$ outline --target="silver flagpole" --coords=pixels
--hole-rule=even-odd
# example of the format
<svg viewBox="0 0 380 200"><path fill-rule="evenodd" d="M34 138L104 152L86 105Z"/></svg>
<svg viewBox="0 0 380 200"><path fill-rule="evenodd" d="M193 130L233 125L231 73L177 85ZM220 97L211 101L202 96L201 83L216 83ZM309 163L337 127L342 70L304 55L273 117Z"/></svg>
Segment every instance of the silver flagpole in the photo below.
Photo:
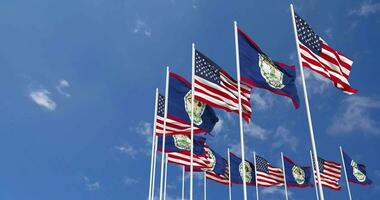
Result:
<svg viewBox="0 0 380 200"><path fill-rule="evenodd" d="M165 155L165 146L166 140L165 142L166 132L166 128L167 114L168 106L169 82L169 68L167 65L166 73L166 77L165 92L165 96L164 121L163 135L162 144L161 164L161 170L160 183L160 187L159 200L162 200L163 194L163 189L164 173Z"/></svg>
<svg viewBox="0 0 380 200"><path fill-rule="evenodd" d="M149 191L149 195L148 199L152 200L153 180L153 175L154 177L153 169L155 153L155 135L156 129L155 131L156 123L157 106L158 96L158 88L156 88L155 99L154 116L153 128L152 139L152 143L151 158L150 175Z"/></svg>
<svg viewBox="0 0 380 200"><path fill-rule="evenodd" d="M315 175L314 164L313 160L312 151L310 151L310 156L312 167L314 181L314 185L316 194L317 200L319 200L318 189L318 188Z"/></svg>
<svg viewBox="0 0 380 200"><path fill-rule="evenodd" d="M166 200L167 194L166 196L167 186L167 175L168 161L166 153L165 156L165 171L164 186L164 200Z"/></svg>
<svg viewBox="0 0 380 200"><path fill-rule="evenodd" d="M318 163L318 157L317 152L314 135L312 121L309 105L309 103L306 85L303 68L300 58L300 52L298 44L299 43L297 35L296 23L295 22L294 11L293 6L291 3L290 6L292 15L292 19L293 23L294 33L298 55L299 65L301 73L301 76L304 94L305 103L307 115L311 141L312 145L312 149L314 157L313 158L316 164ZM321 181L318 181L319 191L321 200L324 200L323 190L322 188ZM318 180L321 180L320 175L319 168L316 169Z"/></svg>
<svg viewBox="0 0 380 200"><path fill-rule="evenodd" d="M155 136L155 140L154 143L155 141L154 152L154 159L153 164L154 162L153 169L152 185L152 187L151 200L155 199L154 198L155 188L155 184L156 168L157 152L157 145L158 147L157 142L158 144L157 140L157 136Z"/></svg>
<svg viewBox="0 0 380 200"><path fill-rule="evenodd" d="M206 173L208 172L204 171L204 200L207 200L207 180Z"/></svg>
<svg viewBox="0 0 380 200"><path fill-rule="evenodd" d="M182 200L185 200L184 196L185 186L184 187L185 183L185 166L182 166Z"/></svg>
<svg viewBox="0 0 380 200"><path fill-rule="evenodd" d="M259 191L257 179L257 172L256 168L257 170L256 163L256 153L255 150L253 154L254 156L254 168L255 178L256 192L256 200L259 200Z"/></svg>
<svg viewBox="0 0 380 200"><path fill-rule="evenodd" d="M282 167L283 169L284 183L285 194L286 200L288 200L288 195L287 186L285 168L284 163L284 159L283 152L281 152Z"/></svg>
<svg viewBox="0 0 380 200"><path fill-rule="evenodd" d="M231 172L230 157L230 150L228 147L228 166L229 182L229 200L232 200L232 190L231 185L232 187L231 176Z"/></svg>
<svg viewBox="0 0 380 200"><path fill-rule="evenodd" d="M192 43L192 66L191 85L191 102L192 100L191 109L191 143L190 166L190 200L193 200L193 152L194 131L194 83L195 65L195 45L196 44Z"/></svg>
<svg viewBox="0 0 380 200"><path fill-rule="evenodd" d="M241 152L243 167L243 192L244 200L247 200L247 195L246 176L246 171L244 166L245 162L245 158L244 139L243 126L242 111L241 94L240 75L240 64L239 51L238 36L237 23L238 22L234 21L235 44L236 62L237 76L238 94L239 112L239 120L240 134Z"/></svg>
<svg viewBox="0 0 380 200"><path fill-rule="evenodd" d="M343 167L345 175L346 185L347 183L347 188L349 196L349 199L352 200L351 192L350 190L350 186L348 180L346 169L345 161L344 159L342 147L340 145L340 152L342 160Z"/></svg>

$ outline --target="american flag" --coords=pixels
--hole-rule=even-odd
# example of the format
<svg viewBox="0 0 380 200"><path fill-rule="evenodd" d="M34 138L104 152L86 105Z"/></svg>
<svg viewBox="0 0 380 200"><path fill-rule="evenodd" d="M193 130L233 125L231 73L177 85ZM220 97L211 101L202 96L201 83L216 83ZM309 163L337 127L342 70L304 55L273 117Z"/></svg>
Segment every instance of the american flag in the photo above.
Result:
<svg viewBox="0 0 380 200"><path fill-rule="evenodd" d="M185 166L190 166L191 162L190 160L191 158L191 152L189 151L183 151L181 152L177 152L167 153L167 157L168 161L169 162ZM209 165L210 167L210 161L207 156L207 155L204 154L200 155L193 154L193 167L196 168L204 168L202 169L208 168ZM209 152L209 148L206 144L205 146L205 150Z"/></svg>
<svg viewBox="0 0 380 200"><path fill-rule="evenodd" d="M294 12L298 39L298 46L299 46L302 65L309 68L325 77L329 79L333 82L334 86L348 94L352 94L357 93L357 90L351 87L348 81L348 79L353 61L338 51L329 46L320 36L316 34L310 26L300 17Z"/></svg>
<svg viewBox="0 0 380 200"><path fill-rule="evenodd" d="M261 186L269 186L280 185L284 184L284 179L283 170L280 168L273 167L268 161L261 157L256 155L256 168L257 184Z"/></svg>
<svg viewBox="0 0 380 200"><path fill-rule="evenodd" d="M215 172L211 171L207 171L206 174L206 178L217 182L223 184L228 185L229 183L229 176L228 172L227 172L223 174L216 174Z"/></svg>
<svg viewBox="0 0 380 200"><path fill-rule="evenodd" d="M190 134L191 132L191 125L178 119L172 118L174 117L167 116L166 125L166 135L183 134ZM165 102L165 97L159 93L158 97L156 119L156 134L160 136L163 135L164 123ZM195 127L194 128L194 133L198 133L202 132L199 128Z"/></svg>
<svg viewBox="0 0 380 200"><path fill-rule="evenodd" d="M196 51L195 54L195 86L194 84L195 91L194 95L197 100L207 103L207 104L218 108L223 109L229 112L234 112L239 113L238 90L238 86L236 81L221 68L210 59L198 51ZM251 88L241 83L241 99L243 110L243 117L246 121L250 121L251 111L250 98Z"/></svg>
<svg viewBox="0 0 380 200"><path fill-rule="evenodd" d="M321 179L321 183L323 187L324 186L330 188L334 190L339 190L342 188L341 187L338 182L341 176L341 164L332 161L328 161L321 158L318 158L318 162ZM317 184L318 182L317 174L315 172L315 178Z"/></svg>

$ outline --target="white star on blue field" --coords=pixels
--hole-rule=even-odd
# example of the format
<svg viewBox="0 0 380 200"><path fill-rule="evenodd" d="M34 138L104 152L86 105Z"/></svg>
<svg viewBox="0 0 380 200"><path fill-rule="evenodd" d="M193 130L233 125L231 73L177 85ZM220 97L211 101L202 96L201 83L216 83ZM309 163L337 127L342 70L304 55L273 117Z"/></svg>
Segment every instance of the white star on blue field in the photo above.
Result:
<svg viewBox="0 0 380 200"><path fill-rule="evenodd" d="M267 1L167 0L67 0L63 1L41 0L1 0L0 5L0 160L0 199L29 200L104 200L147 199L149 182L150 157L155 88L164 93L165 66L170 65L172 71L190 79L191 67L191 43L195 42L198 49L236 78L233 20L237 21L240 28L252 38L272 59L297 66L297 75L299 70L289 4L293 2L296 10L330 46L342 52L354 61L349 80L352 86L360 91L350 97L334 87L328 80L305 68L318 153L320 157L341 163L339 145L356 161L366 164L368 176L374 183L370 186L351 185L353 199L370 200L378 199L380 191L380 108L379 69L380 2L373 0L328 1L324 0ZM252 92L252 123L244 126L245 132L247 159L252 160L254 150L275 166L281 166L280 151L300 165L310 165L309 151L311 146L301 82L297 80L300 108L296 111L288 98L255 88ZM237 114L216 110L220 120L206 141L214 150L226 158L228 147L237 154L240 150L238 118ZM169 163L167 199L181 199L181 171L179 166ZM212 181L207 181L208 199L228 199L228 187ZM259 187L260 197L267 200L284 199L282 187ZM291 200L315 199L315 188L289 189ZM343 175L340 181L343 190L337 192L324 187L325 199L349 199ZM196 174L194 200L203 198L202 177ZM242 199L242 185L233 185L233 199ZM255 187L248 187L248 199L255 199ZM186 197L188 198L189 180L186 179Z"/></svg>

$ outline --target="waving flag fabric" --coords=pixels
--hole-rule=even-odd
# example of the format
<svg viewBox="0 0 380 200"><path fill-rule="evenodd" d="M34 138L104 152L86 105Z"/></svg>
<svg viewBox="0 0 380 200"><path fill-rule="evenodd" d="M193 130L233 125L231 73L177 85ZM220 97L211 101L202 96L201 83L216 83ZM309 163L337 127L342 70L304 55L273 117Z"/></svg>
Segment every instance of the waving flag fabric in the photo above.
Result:
<svg viewBox="0 0 380 200"><path fill-rule="evenodd" d="M256 167L257 182L259 186L270 186L283 185L284 181L284 178L283 173L281 168L277 168L272 166L268 161L261 157L256 155Z"/></svg>
<svg viewBox="0 0 380 200"><path fill-rule="evenodd" d="M174 73L170 73L169 82L168 112L167 117L167 129L171 131L167 133L168 135L179 134L190 134L191 132L190 123L191 125L191 84L182 77ZM213 128L218 121L219 120L214 111L211 107L195 99L194 114L194 134L206 132L208 133L211 132ZM162 132L158 132L157 131L158 135L162 135ZM163 128L161 126L161 131ZM163 124L163 122L159 124Z"/></svg>
<svg viewBox="0 0 380 200"><path fill-rule="evenodd" d="M295 66L289 66L283 63L273 61L260 49L258 45L243 32L238 28L238 38L239 50L240 66L241 80L250 86L255 87L263 88L268 90L276 94L290 97L296 109L299 107L299 98L297 93L297 89L295 83L296 77Z"/></svg>
<svg viewBox="0 0 380 200"><path fill-rule="evenodd" d="M347 174L348 181L354 183L364 185L369 185L373 182L367 177L366 169L365 165L357 163L349 156L344 152L343 151L343 156L345 164L345 166Z"/></svg>
<svg viewBox="0 0 380 200"><path fill-rule="evenodd" d="M237 83L225 70L221 68L215 63L210 59L197 50L195 53L195 98L200 101L212 106L231 112L239 113L238 91L238 87ZM251 90L247 85L241 84L241 100L243 107L243 118L249 122L251 114L250 96Z"/></svg>
<svg viewBox="0 0 380 200"><path fill-rule="evenodd" d="M170 118L168 117L166 121L166 135L171 135L175 134L188 133L190 132L191 128L190 124L187 123L182 120L177 119L172 117ZM156 134L160 136L163 135L164 122L165 102L165 97L159 93L157 105L156 122ZM194 133L199 133L202 131L195 127L194 129Z"/></svg>
<svg viewBox="0 0 380 200"><path fill-rule="evenodd" d="M349 74L350 74L353 61L338 51L329 46L320 36L316 34L310 26L298 15L294 12L297 31L298 41L298 46L299 46L302 65L309 68L327 78L331 80L336 88L337 88L348 94L352 94L357 93L357 90L351 87L348 81Z"/></svg>
<svg viewBox="0 0 380 200"><path fill-rule="evenodd" d="M322 186L324 186L334 190L339 190L342 188L341 187L338 182L341 176L341 164L332 161L328 161L321 158L318 158L318 164L321 178L321 182ZM318 183L318 178L316 172L315 174L315 178L317 183Z"/></svg>
<svg viewBox="0 0 380 200"><path fill-rule="evenodd" d="M230 168L231 176L231 182L237 184L243 184L243 170L247 171L246 172L246 176L244 179L247 185L255 185L255 179L254 166L251 162L247 161L246 161L243 163L241 158L238 157L232 153L230 153L230 164L231 170Z"/></svg>
<svg viewBox="0 0 380 200"><path fill-rule="evenodd" d="M165 151L166 153L173 152L187 152L191 150L191 140L189 136L188 135L176 134L178 135L166 136L165 139ZM198 141L194 140L193 144L194 154L199 155L203 154L205 152L204 145ZM158 135L157 140L158 148L157 150L161 152L162 143L163 137Z"/></svg>
<svg viewBox="0 0 380 200"><path fill-rule="evenodd" d="M304 167L300 166L296 164L290 159L288 157L284 156L284 163L285 173L287 185L289 187L298 187L302 188L307 187L313 187L313 185L311 182L312 169L310 166Z"/></svg>

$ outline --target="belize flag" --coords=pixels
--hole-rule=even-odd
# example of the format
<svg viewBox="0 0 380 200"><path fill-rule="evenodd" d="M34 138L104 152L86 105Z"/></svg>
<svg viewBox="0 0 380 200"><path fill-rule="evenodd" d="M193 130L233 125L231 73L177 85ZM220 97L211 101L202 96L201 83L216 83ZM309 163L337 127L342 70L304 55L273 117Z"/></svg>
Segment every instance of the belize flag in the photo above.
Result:
<svg viewBox="0 0 380 200"><path fill-rule="evenodd" d="M189 152L191 149L191 140L189 136L187 135L178 134L176 135L166 136L165 139L165 153L174 152ZM199 143L195 137L193 144L193 151L195 155L200 155L205 153L204 144L205 143L200 142ZM162 148L163 137L161 136L157 136L157 139L158 151L162 152L161 146Z"/></svg>
<svg viewBox="0 0 380 200"><path fill-rule="evenodd" d="M192 106L191 97L191 83L184 78L174 73L170 73L169 78L169 85L168 108L168 112L167 116L168 120L173 120L178 121L184 124L191 124L191 110ZM211 132L218 121L219 120L212 108L204 103L194 99L194 133ZM186 131L182 131L176 134L190 134L191 129L190 128Z"/></svg>
<svg viewBox="0 0 380 200"><path fill-rule="evenodd" d="M238 40L239 50L240 66L241 80L247 84L252 87L257 87L261 88L266 89L276 94L285 96L290 97L296 109L299 107L299 98L297 93L297 89L295 83L296 77L295 66L289 66L283 63L273 61L262 51L258 45L243 32L238 28Z"/></svg>
<svg viewBox="0 0 380 200"><path fill-rule="evenodd" d="M350 182L363 185L369 185L373 182L367 177L366 169L366 166L362 164L357 163L349 156L343 151L342 150L346 170L346 174L349 182Z"/></svg>
<svg viewBox="0 0 380 200"><path fill-rule="evenodd" d="M312 169L310 166L306 167L303 167L296 164L291 160L287 157L285 156L283 157L284 161L284 166L285 170L286 182L288 187L298 187L302 188L307 187L313 187L313 185L311 182Z"/></svg>
<svg viewBox="0 0 380 200"><path fill-rule="evenodd" d="M230 164L231 182L237 184L243 184L243 170L245 170L246 174L245 178L244 179L247 185L255 185L255 173L254 166L251 162L247 161L246 161L243 163L241 158L238 157L234 154L230 152Z"/></svg>

